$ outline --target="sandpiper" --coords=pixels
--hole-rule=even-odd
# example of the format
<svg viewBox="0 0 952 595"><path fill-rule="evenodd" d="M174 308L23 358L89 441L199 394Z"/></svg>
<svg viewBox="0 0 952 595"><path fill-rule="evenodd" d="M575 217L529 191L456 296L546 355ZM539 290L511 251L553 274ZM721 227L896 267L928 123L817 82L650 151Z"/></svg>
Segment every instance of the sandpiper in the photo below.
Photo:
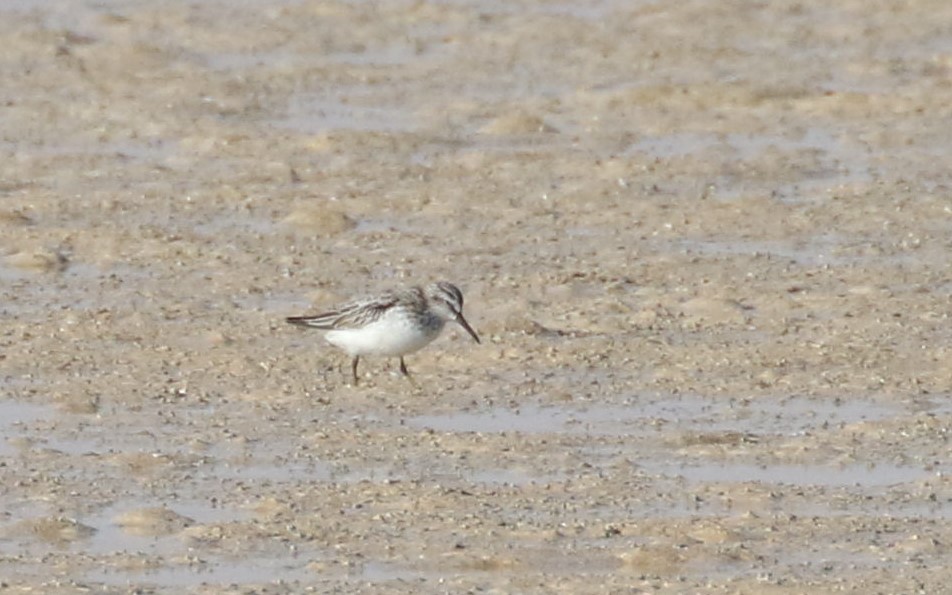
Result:
<svg viewBox="0 0 952 595"><path fill-rule="evenodd" d="M463 298L461 291L452 283L438 282L425 286L389 291L343 303L326 312L311 316L287 317L287 322L298 326L315 328L328 331L325 336L328 342L343 350L353 358L351 367L355 386L358 382L357 368L361 356L372 355L399 357L401 374L410 378L403 356L419 350L438 337L446 321L454 321L461 325L478 344L481 340L462 314Z"/></svg>

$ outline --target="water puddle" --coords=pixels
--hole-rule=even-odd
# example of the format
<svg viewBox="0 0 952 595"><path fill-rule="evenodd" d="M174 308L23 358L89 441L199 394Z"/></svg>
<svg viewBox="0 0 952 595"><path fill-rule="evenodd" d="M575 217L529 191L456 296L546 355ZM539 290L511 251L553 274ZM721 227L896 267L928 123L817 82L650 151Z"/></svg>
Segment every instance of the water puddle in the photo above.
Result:
<svg viewBox="0 0 952 595"><path fill-rule="evenodd" d="M279 225L270 217L256 213L226 213L191 224L191 230L200 237L209 238L214 238L226 236L237 237L248 235L255 237L270 236L274 234Z"/></svg>
<svg viewBox="0 0 952 595"><path fill-rule="evenodd" d="M777 196L786 200L802 200L802 194L806 191L814 192L836 186L869 183L876 171L866 150L854 144L851 137L845 134L839 136L827 129L809 128L795 134L779 135L695 133L691 132L644 138L628 147L627 154L646 154L663 159L710 156L715 159L728 159L750 162L783 155L804 161L794 181L778 184L773 180L769 189ZM714 184L715 195L726 200L755 189L751 181L733 180L728 177L721 178L721 184Z"/></svg>
<svg viewBox="0 0 952 595"><path fill-rule="evenodd" d="M529 433L555 433L614 434L625 433L626 419L618 417L626 411L622 408L603 406L594 406L586 409L572 410L556 407L541 407L532 405L515 409L496 409L488 411L461 412L442 415L423 415L408 419L407 423L411 426L445 432L465 432L488 433L514 432Z"/></svg>
<svg viewBox="0 0 952 595"><path fill-rule="evenodd" d="M313 579L315 575L312 564L321 562L321 552L287 548L282 544L274 544L263 551L251 552L238 558L233 553L217 552L212 548L198 547L178 532L161 536L137 535L119 526L118 519L130 511L164 506L174 513L190 520L196 526L252 521L253 511L195 501L155 502L140 502L122 501L83 521L97 530L95 535L81 544L84 553L114 558L118 556L134 556L140 564L134 567L105 564L85 575L85 580L109 586L144 586L181 589L205 585L220 585L285 584ZM405 572L390 568L384 564L367 563L356 578L366 580L382 580L406 576Z"/></svg>
<svg viewBox="0 0 952 595"><path fill-rule="evenodd" d="M822 400L799 397L754 399L745 401L684 395L631 401L623 405L540 406L530 405L518 408L497 408L486 411L465 411L436 415L422 415L405 420L413 427L448 432L500 433L504 432L577 434L599 436L626 436L646 433L652 425L669 424L686 430L724 432L744 432L791 435L817 429L864 421L885 419L902 412L899 406L863 400Z"/></svg>
<svg viewBox="0 0 952 595"><path fill-rule="evenodd" d="M54 412L53 407L36 405L12 400L0 401L0 456L12 456L21 450L9 442L16 438L23 438L23 426L36 421L52 417Z"/></svg>
<svg viewBox="0 0 952 595"><path fill-rule="evenodd" d="M348 96L324 97L302 94L291 96L284 119L276 122L276 126L314 134L338 130L390 132L413 132L419 127L416 116L409 107L395 103L387 104L367 91L362 94L358 88L351 88Z"/></svg>
<svg viewBox="0 0 952 595"><path fill-rule="evenodd" d="M284 483L296 481L313 482L341 481L351 476L346 472L337 472L330 464L317 461L283 461L279 459L258 459L234 461L214 461L204 469L198 477L213 482L232 480L245 482Z"/></svg>
<svg viewBox="0 0 952 595"><path fill-rule="evenodd" d="M790 240L747 240L724 236L696 239L681 239L663 242L665 249L679 251L689 255L699 255L707 257L724 257L745 256L778 258L808 266L835 265L855 265L871 262L899 264L904 263L914 266L929 262L940 264L945 262L945 252L918 250L913 253L902 251L884 254L873 241L847 241L836 234L824 233L806 239Z"/></svg>
<svg viewBox="0 0 952 595"><path fill-rule="evenodd" d="M184 589L204 585L240 585L245 586L259 584L286 585L301 581L313 580L318 573L326 575L326 570L312 570L307 566L315 561L312 556L289 554L285 556L266 557L256 556L250 559L207 561L201 563L134 571L112 568L103 568L85 575L88 580L111 586L174 588ZM348 573L350 580L377 583L391 581L408 581L421 576L419 572L380 561L367 561Z"/></svg>
<svg viewBox="0 0 952 595"><path fill-rule="evenodd" d="M845 264L859 259L851 259L846 256L840 239L830 233L811 238L808 242L800 240L796 241L770 240L757 241L732 238L726 239L683 239L673 242L673 248L691 255L696 254L709 257L726 256L766 256L788 260L802 265L815 266L826 264Z"/></svg>
<svg viewBox="0 0 952 595"><path fill-rule="evenodd" d="M566 477L566 473L537 473L524 469L508 469L495 468L491 469L476 469L460 473L459 478L477 484L521 486L535 484L543 484L564 481Z"/></svg>
<svg viewBox="0 0 952 595"><path fill-rule="evenodd" d="M354 231L359 234L389 233L412 234L421 234L426 233L426 227L417 225L405 218L399 219L392 217L386 218L364 218L358 221Z"/></svg>
<svg viewBox="0 0 952 595"><path fill-rule="evenodd" d="M118 519L127 513L141 509L165 507L175 514L185 518L193 526L220 524L247 521L254 515L251 511L229 507L220 507L204 502L191 502L177 501L169 503L123 501L84 521L97 530L94 536L82 543L82 550L88 554L113 557L117 555L136 556L147 566L154 562L156 566L131 568L107 564L86 574L86 580L112 586L153 586L163 588L183 588L206 584L213 585L271 583L308 579L313 574L304 567L310 558L299 558L292 552L282 551L273 555L259 553L239 559L204 548L199 553L190 542L178 533L158 536L138 535L134 531L121 527Z"/></svg>
<svg viewBox="0 0 952 595"><path fill-rule="evenodd" d="M222 585L286 584L290 582L309 580L314 578L314 573L306 569L307 560L297 560L291 555L281 557L272 557L250 556L246 559L209 561L148 569L133 570L104 566L97 570L86 574L86 580L108 586L174 588L179 589L190 588L203 585Z"/></svg>
<svg viewBox="0 0 952 595"><path fill-rule="evenodd" d="M857 399L818 400L805 397L764 398L745 401L687 396L633 401L626 405L550 406L531 405L516 409L498 408L485 411L468 411L438 415L423 415L407 420L408 425L443 432L505 433L577 435L604 438L649 438L662 426L666 431L711 438L713 444L731 444L742 450L745 436L754 441L767 436L797 436L863 422L889 419L902 414L915 415L908 404L890 404ZM696 461L666 449L641 452L636 458L638 467L653 474L695 483L711 482L784 484L796 486L881 488L926 480L936 473L922 467L884 462L854 462L838 465L825 462L797 464L786 462L759 464L750 462ZM459 479L481 483L523 485L563 480L557 475L534 475L526 471L486 469L458 474ZM616 443L602 442L585 448L584 453L596 466L609 465L632 456L627 448Z"/></svg>
<svg viewBox="0 0 952 595"><path fill-rule="evenodd" d="M726 150L738 159L745 160L755 159L770 150L813 151L825 154L837 154L841 149L841 141L827 129L814 128L805 130L799 135L782 136L773 134L762 135L750 134L726 134L685 132L655 137L646 137L631 145L627 151L637 153L644 152L659 158L673 158L708 151L715 151L720 154ZM866 166L865 161L857 165Z"/></svg>
<svg viewBox="0 0 952 595"><path fill-rule="evenodd" d="M30 269L6 268L0 258L0 281L11 281L0 294L3 299L0 313L15 318L21 315L26 320L32 319L39 311L52 310L69 312L78 316L113 308L120 309L126 307L130 298L121 291L116 291L115 286L120 283L135 283L143 279L146 273L140 269L119 264L113 264L104 268L85 262L70 260L68 256L63 270L42 272Z"/></svg>
<svg viewBox="0 0 952 595"><path fill-rule="evenodd" d="M774 464L762 465L746 463L683 465L672 465L660 463L650 463L644 466L663 475L679 477L694 483L745 483L749 482L800 486L877 488L898 485L923 480L933 476L934 472L921 468L888 464L869 464L855 463L843 465L803 464Z"/></svg>
<svg viewBox="0 0 952 595"><path fill-rule="evenodd" d="M164 508L185 519L192 525L219 524L249 520L253 516L250 511L228 507L219 507L205 502L189 501L175 501L170 503L151 501L132 502L124 501L108 507L99 513L88 518L80 519L85 524L97 530L95 535L83 543L83 549L86 553L107 555L122 552L144 553L150 555L173 555L177 552L184 554L186 547L180 539L173 534L159 536L143 535L122 526L120 520L123 515L139 510Z"/></svg>
<svg viewBox="0 0 952 595"><path fill-rule="evenodd" d="M405 568L392 564L380 561L373 560L367 562L362 565L360 574L356 578L370 582L382 582L400 580L406 581L423 576L423 573Z"/></svg>

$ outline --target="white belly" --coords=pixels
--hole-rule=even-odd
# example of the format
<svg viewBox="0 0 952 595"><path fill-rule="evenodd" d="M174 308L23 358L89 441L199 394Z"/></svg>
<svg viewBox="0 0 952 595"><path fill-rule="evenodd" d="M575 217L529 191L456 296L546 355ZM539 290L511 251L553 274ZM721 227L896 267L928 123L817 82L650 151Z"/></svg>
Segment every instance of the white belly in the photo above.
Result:
<svg viewBox="0 0 952 595"><path fill-rule="evenodd" d="M427 327L413 324L407 318L400 316L386 316L360 329L333 330L327 332L325 336L328 342L340 348L352 356L363 355L400 356L417 351L433 341L439 334L443 326L442 321Z"/></svg>

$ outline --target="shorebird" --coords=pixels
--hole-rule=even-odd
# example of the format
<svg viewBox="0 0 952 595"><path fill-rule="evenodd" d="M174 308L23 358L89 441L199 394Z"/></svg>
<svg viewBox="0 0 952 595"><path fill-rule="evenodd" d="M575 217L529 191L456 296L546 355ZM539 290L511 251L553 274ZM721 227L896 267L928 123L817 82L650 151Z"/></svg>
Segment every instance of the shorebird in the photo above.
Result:
<svg viewBox="0 0 952 595"><path fill-rule="evenodd" d="M389 291L356 299L336 306L325 312L310 316L288 317L286 322L299 326L326 330L326 340L352 356L351 367L354 383L358 383L357 369L361 356L372 355L399 357L400 371L405 377L411 378L404 359L405 355L418 351L438 337L447 321L457 322L479 344L480 338L463 316L463 295L455 285L444 281L423 286Z"/></svg>

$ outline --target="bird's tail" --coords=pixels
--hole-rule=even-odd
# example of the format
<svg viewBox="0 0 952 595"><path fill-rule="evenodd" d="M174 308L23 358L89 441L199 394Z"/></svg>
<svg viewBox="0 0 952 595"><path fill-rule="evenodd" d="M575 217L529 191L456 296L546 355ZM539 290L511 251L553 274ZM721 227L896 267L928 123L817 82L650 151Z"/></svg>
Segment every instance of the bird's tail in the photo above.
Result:
<svg viewBox="0 0 952 595"><path fill-rule="evenodd" d="M297 326L310 328L327 329L332 329L335 317L324 315L317 315L315 316L286 317L286 322Z"/></svg>

